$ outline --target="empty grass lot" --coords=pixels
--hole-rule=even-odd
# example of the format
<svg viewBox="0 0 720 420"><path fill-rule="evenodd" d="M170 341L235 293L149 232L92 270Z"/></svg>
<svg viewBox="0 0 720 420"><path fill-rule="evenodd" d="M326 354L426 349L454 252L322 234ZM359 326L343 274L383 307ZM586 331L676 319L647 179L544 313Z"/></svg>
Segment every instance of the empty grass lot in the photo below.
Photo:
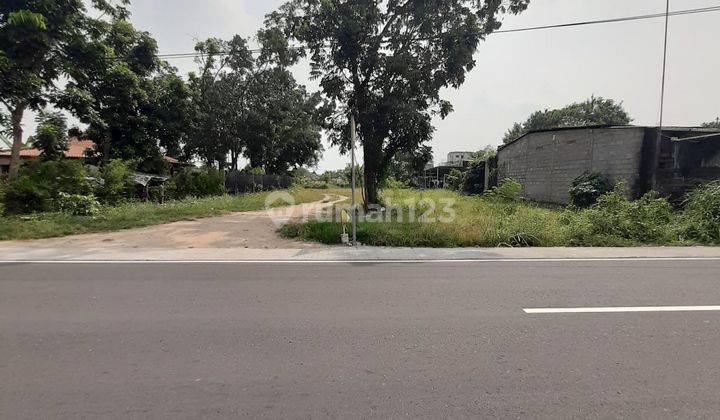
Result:
<svg viewBox="0 0 720 420"><path fill-rule="evenodd" d="M360 222L358 230L358 240L363 244L377 246L418 247L486 247L509 246L561 246L568 242L561 221L562 211L528 203L509 203L481 197L464 196L447 190L432 190L422 191L405 189L383 191L383 198L392 210L390 220ZM283 236L331 244L338 243L342 228L340 224L332 221L311 221L304 224L289 224L280 231ZM411 221L409 216L411 207L415 207L415 217L426 216L424 221ZM454 205L446 209L447 200L453 200ZM402 218L397 217L402 212Z"/></svg>
<svg viewBox="0 0 720 420"><path fill-rule="evenodd" d="M405 189L383 191L386 210L381 219L374 215L359 223L357 240L366 245L404 247L545 247L568 246L665 246L720 245L720 181L697 189L688 196L683 208L674 208L664 199L652 193L630 202L620 188L601 197L596 205L586 209L551 207L516 199L508 200L497 194L489 196L466 196L447 190L432 190L424 191ZM293 224L283 227L280 233L287 237L332 244L338 244L342 228L336 221L311 221L303 224ZM416 216L425 215L424 220L413 220L407 216L414 207ZM455 204L447 207L448 200Z"/></svg>

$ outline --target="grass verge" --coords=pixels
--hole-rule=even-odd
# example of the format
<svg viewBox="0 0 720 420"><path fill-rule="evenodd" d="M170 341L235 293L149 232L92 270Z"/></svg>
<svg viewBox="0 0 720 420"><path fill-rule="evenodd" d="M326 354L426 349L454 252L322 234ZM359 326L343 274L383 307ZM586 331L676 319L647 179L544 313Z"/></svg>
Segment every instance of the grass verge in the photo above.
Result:
<svg viewBox="0 0 720 420"><path fill-rule="evenodd" d="M116 206L105 206L98 216L74 216L62 213L41 213L25 216L0 217L0 240L20 240L50 238L77 234L103 232L150 226L184 220L222 215L226 213L262 210L269 192L263 192L236 196L231 195L168 202L164 204L150 203L127 203ZM294 189L289 191L298 204L323 200L324 194L340 194L341 190L324 190ZM282 201L276 205L285 205Z"/></svg>
<svg viewBox="0 0 720 420"><path fill-rule="evenodd" d="M508 246L560 246L567 242L561 228L561 212L529 203L510 203L478 197L465 196L446 190L434 190L422 191L401 189L385 191L382 195L391 216L381 221L361 221L358 226L358 240L365 245L405 247L485 247ZM341 224L330 221L312 221L302 224L288 224L279 231L283 236L328 244L338 244L342 229ZM409 221L411 208L415 209L416 220L424 215L424 221Z"/></svg>
<svg viewBox="0 0 720 420"><path fill-rule="evenodd" d="M386 210L380 219L362 220L358 225L358 240L365 245L403 247L541 247L574 246L587 247L716 245L720 244L720 183L714 183L698 189L690 195L685 209L677 211L664 199L652 193L634 201L627 200L624 193L618 189L603 196L597 204L587 209L561 208L514 200L505 200L490 196L464 196L448 190L390 190L383 193ZM279 232L286 237L331 244L339 244L342 226L334 221L312 221L302 224L289 224ZM416 218L407 217L414 207Z"/></svg>

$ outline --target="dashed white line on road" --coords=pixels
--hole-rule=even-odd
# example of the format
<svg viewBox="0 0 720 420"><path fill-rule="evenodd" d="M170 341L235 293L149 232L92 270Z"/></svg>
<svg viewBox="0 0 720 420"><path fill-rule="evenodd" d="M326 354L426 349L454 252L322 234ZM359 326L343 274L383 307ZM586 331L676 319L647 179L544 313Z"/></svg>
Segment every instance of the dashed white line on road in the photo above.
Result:
<svg viewBox="0 0 720 420"><path fill-rule="evenodd" d="M650 306L646 307L597 307L563 308L534 308L522 309L526 314L556 314L579 313L621 313L644 312L689 312L712 311L720 311L720 306Z"/></svg>

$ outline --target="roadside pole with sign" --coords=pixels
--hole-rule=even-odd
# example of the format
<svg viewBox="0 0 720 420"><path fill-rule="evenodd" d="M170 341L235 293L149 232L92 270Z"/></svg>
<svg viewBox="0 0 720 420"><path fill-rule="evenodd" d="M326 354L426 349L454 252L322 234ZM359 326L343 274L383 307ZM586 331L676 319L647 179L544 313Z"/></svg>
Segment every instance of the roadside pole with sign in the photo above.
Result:
<svg viewBox="0 0 720 420"><path fill-rule="evenodd" d="M351 197L352 237L352 246L357 246L357 207L355 195L356 177L356 159L355 154L356 132L355 117L353 112L350 113L351 149L351 166L352 164L351 173L351 191L352 199Z"/></svg>

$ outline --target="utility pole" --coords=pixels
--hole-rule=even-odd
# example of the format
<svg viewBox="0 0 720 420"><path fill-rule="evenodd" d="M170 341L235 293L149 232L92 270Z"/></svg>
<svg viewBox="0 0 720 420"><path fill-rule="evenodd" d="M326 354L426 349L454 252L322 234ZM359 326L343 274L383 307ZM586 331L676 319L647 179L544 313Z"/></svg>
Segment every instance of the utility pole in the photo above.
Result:
<svg viewBox="0 0 720 420"><path fill-rule="evenodd" d="M356 158L355 154L356 132L356 128L354 112L351 111L350 116L350 130L351 152L351 191L352 199L351 197L352 213L352 245L357 247L357 207L355 194L356 188Z"/></svg>
<svg viewBox="0 0 720 420"><path fill-rule="evenodd" d="M669 24L670 8L670 0L666 0L665 28L664 37L663 53L662 76L660 106L660 113L659 130L661 136L664 122L664 102L665 96L666 74L667 57L668 35Z"/></svg>
<svg viewBox="0 0 720 420"><path fill-rule="evenodd" d="M668 36L670 9L670 0L666 0L665 24L664 33L663 53L662 70L660 105L659 126L657 130L657 135L655 144L654 161L656 168L659 163L659 151L661 147L663 136L664 114L665 89L666 87L666 74L667 56ZM651 178L651 189L655 188L657 181L656 171L653 171Z"/></svg>

